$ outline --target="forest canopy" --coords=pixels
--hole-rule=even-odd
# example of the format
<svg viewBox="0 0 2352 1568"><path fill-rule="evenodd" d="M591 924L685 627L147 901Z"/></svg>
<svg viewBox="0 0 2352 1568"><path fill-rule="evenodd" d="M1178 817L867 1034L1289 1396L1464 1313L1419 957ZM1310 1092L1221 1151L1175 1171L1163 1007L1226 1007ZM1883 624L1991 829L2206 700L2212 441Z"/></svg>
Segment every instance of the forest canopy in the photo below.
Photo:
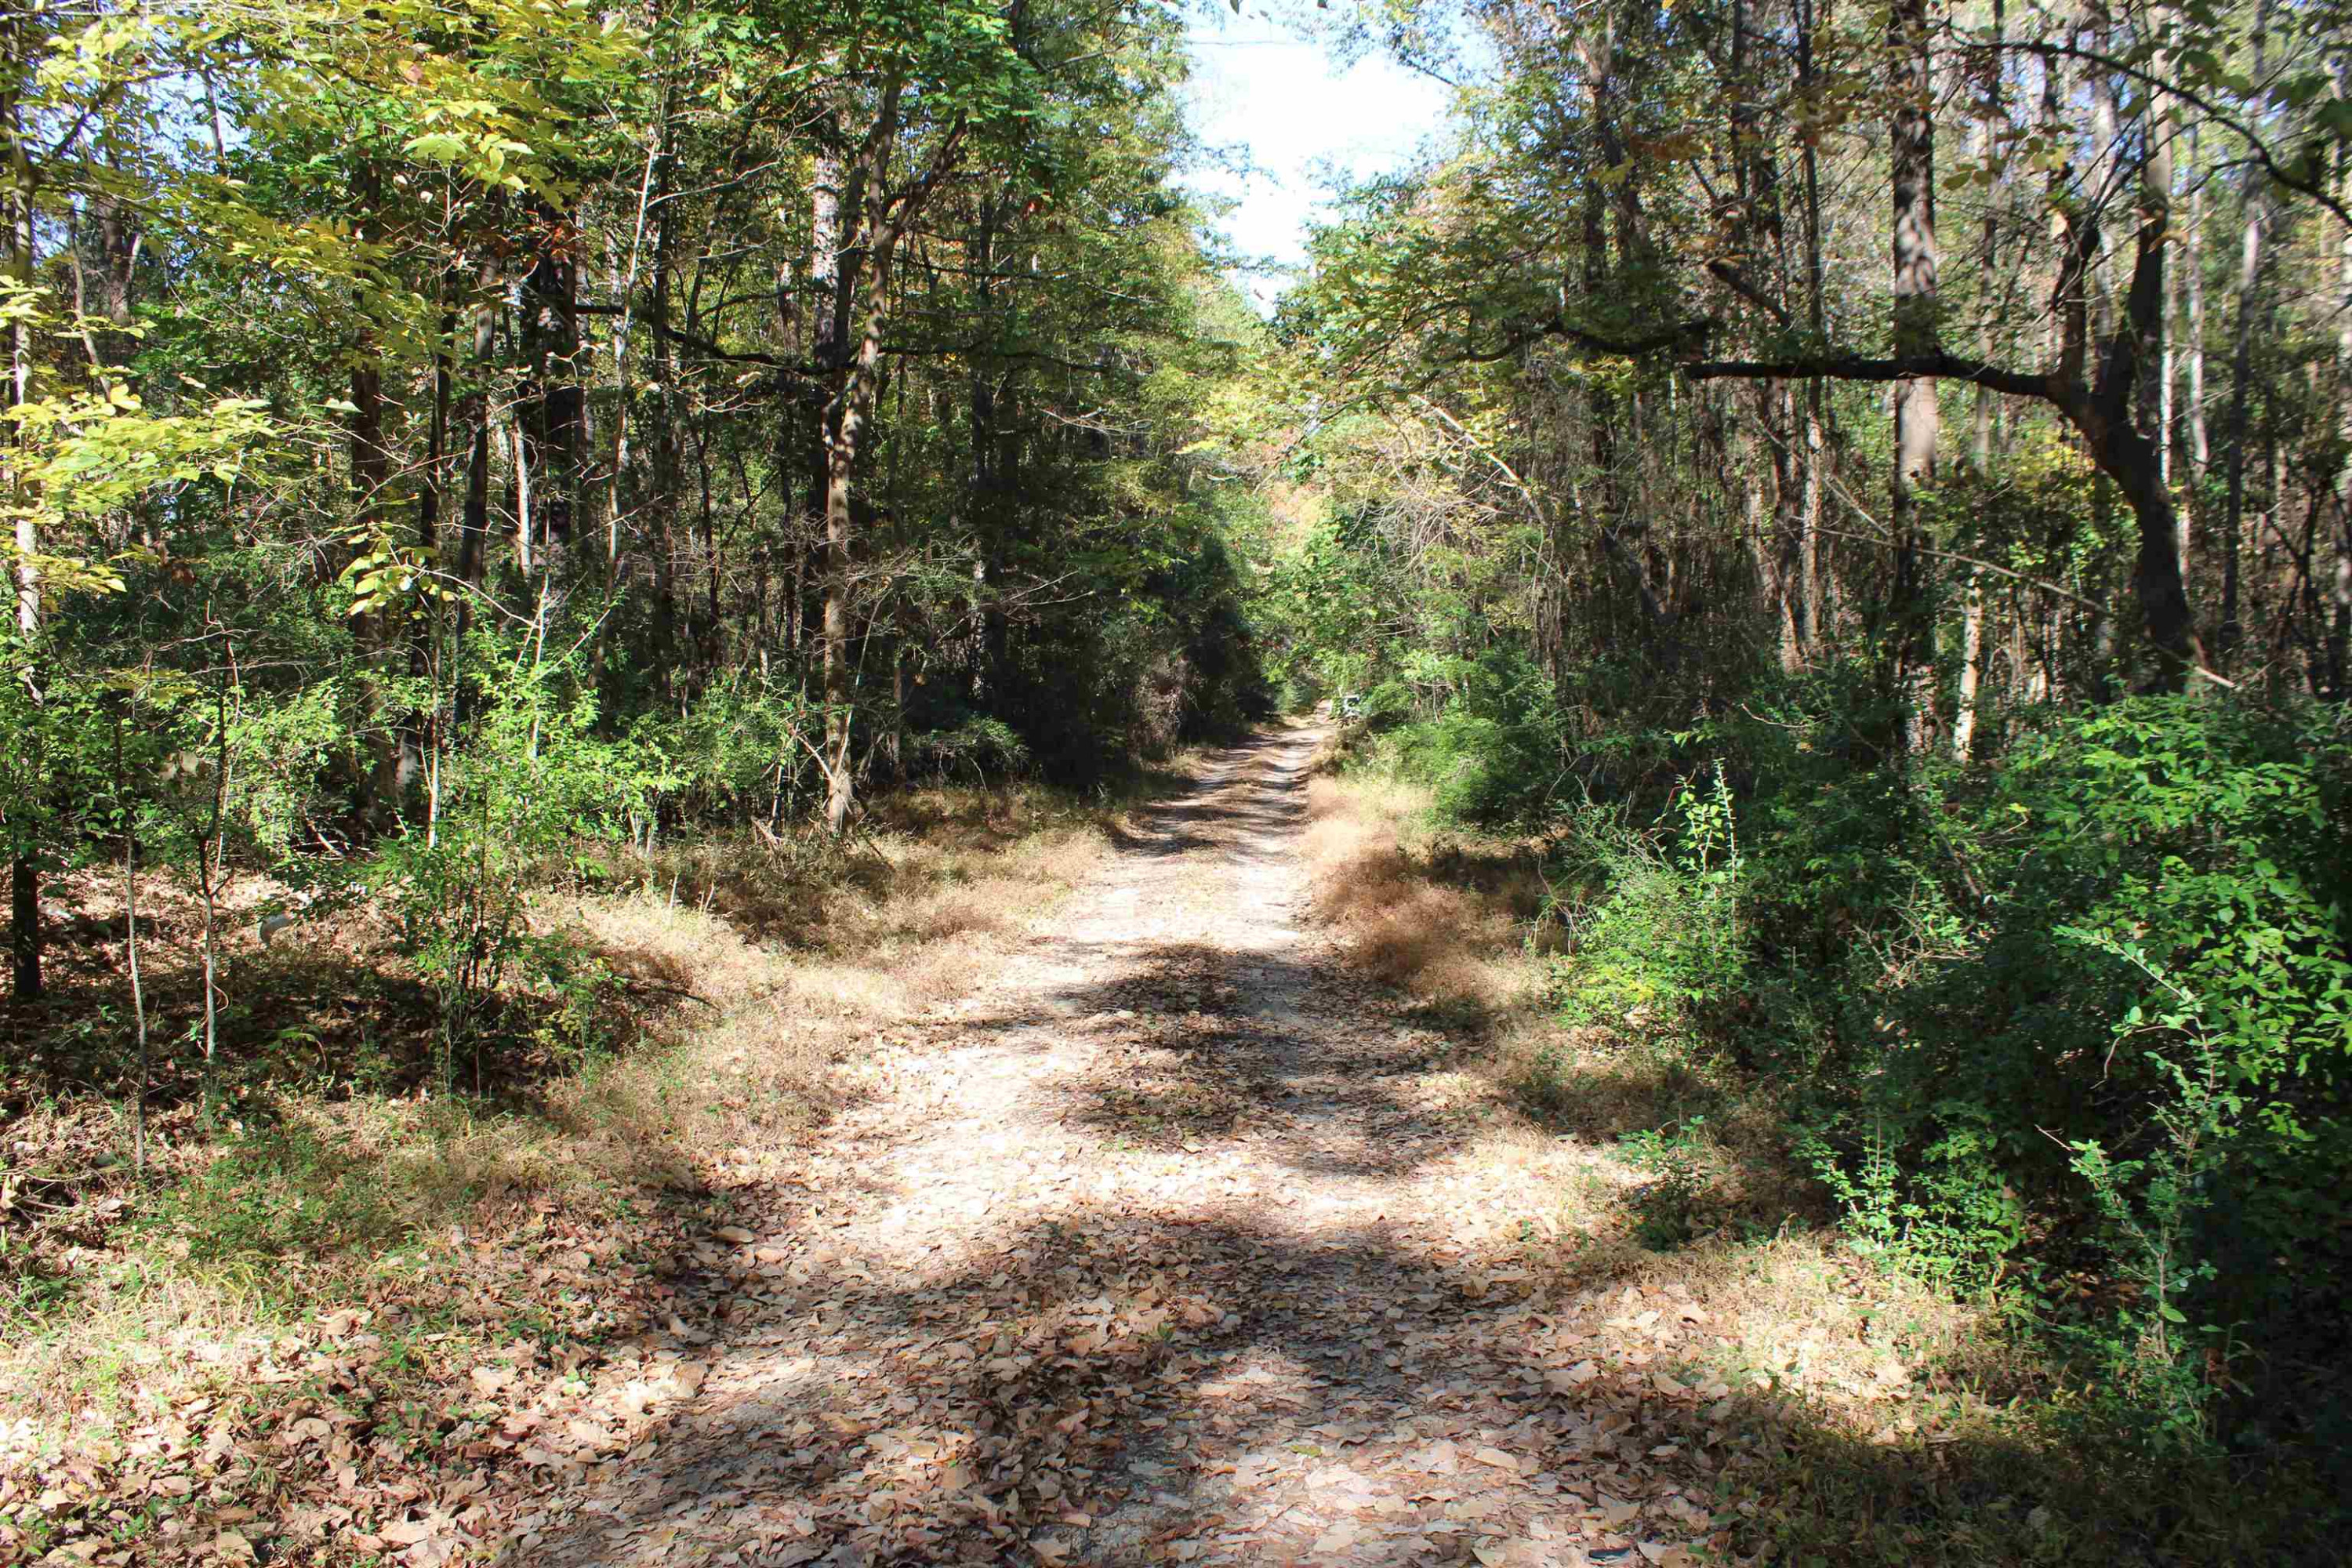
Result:
<svg viewBox="0 0 2352 1568"><path fill-rule="evenodd" d="M1174 93L1185 69L1176 19L1156 7L881 5L628 11L576 4L18 9L8 31L14 426L9 800L19 995L39 994L38 879L96 833L156 816L152 830L281 861L415 834L454 843L509 791L493 736L530 735L537 770L582 777L546 829L794 816L812 794L840 832L865 781L1025 759L1074 777L1260 709L1215 493L1195 457L1197 387L1228 372L1252 326L1209 265L1177 171L1194 154ZM149 786L192 772L202 760L193 804ZM539 745L551 723L586 751Z"/></svg>

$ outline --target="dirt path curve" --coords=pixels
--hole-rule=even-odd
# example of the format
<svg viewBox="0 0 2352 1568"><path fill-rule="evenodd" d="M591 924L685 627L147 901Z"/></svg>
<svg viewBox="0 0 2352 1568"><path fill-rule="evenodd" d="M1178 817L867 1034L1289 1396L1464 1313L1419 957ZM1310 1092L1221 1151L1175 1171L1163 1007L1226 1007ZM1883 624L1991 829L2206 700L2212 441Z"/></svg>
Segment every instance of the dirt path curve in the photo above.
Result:
<svg viewBox="0 0 2352 1568"><path fill-rule="evenodd" d="M911 1027L878 1068L879 1092L833 1128L793 1186L761 1191L683 1292L670 1342L700 1382L628 1456L577 1472L516 1528L509 1560L530 1563L1329 1563L1655 1562L1705 1525L1678 1491L1656 1485L1658 1432L1640 1412L1598 1402L1590 1321L1533 1310L1508 1247L1489 1241L1458 1157L1470 1129L1429 1087L1441 1041L1350 971L1309 921L1297 844L1314 730L1267 734L1212 758L1194 789L1147 815L1139 833L965 1000Z"/></svg>

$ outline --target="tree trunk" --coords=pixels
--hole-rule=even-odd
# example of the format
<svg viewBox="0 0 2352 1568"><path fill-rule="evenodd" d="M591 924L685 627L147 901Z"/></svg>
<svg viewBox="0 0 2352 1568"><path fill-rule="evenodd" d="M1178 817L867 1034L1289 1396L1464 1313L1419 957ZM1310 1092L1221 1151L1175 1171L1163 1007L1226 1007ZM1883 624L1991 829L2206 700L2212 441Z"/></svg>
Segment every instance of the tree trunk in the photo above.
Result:
<svg viewBox="0 0 2352 1568"><path fill-rule="evenodd" d="M974 353L970 366L969 391L972 446L969 504L978 552L982 637L974 696L1000 701L1008 681L1010 628L1002 595L1007 566L998 446L997 393L998 363L991 354ZM1003 197L993 191L981 202L970 253L974 278L978 340L1000 329L994 311L995 243Z"/></svg>
<svg viewBox="0 0 2352 1568"><path fill-rule="evenodd" d="M2160 476L2156 444L2132 419L2142 405L2143 369L2152 363L2151 348L2161 341L2165 259L2168 238L2172 166L2169 141L2151 136L2140 183L2140 220L2133 273L2114 334L2106 345L2098 384L2074 421L2090 440L2094 458L2115 479L2134 510L2139 541L2132 579L2147 637L2158 657L2155 689L2177 691L2207 661L2186 596L2177 522L2169 489Z"/></svg>
<svg viewBox="0 0 2352 1568"><path fill-rule="evenodd" d="M1795 673L1806 667L1808 640L1811 634L1805 570L1811 529L1804 510L1805 481L1801 476L1801 457L1794 445L1799 420L1797 390L1785 384L1774 391L1772 405L1778 420L1767 419L1768 426L1774 425L1772 470L1774 478L1780 666L1785 673Z"/></svg>
<svg viewBox="0 0 2352 1568"><path fill-rule="evenodd" d="M878 331L883 314L877 305L868 303L868 331L862 336L857 356L826 412L825 575L822 628L823 692L825 708L826 824L835 836L845 831L854 803L851 714L856 691L850 604L854 528L853 490L859 444L872 405L871 359L878 358Z"/></svg>
<svg viewBox="0 0 2352 1568"><path fill-rule="evenodd" d="M1985 608L1980 576L1972 567L1968 575L1963 613L1962 657L1958 679L1958 690L1952 737L1953 756L1963 763L1970 759L1977 720L1984 631Z"/></svg>
<svg viewBox="0 0 2352 1568"><path fill-rule="evenodd" d="M449 488L450 427L457 397L455 353L463 273L453 258L441 277L442 307L433 342L433 369L422 482L418 485L417 528L419 548L428 552L438 551L443 513ZM443 732L437 698L421 718L402 727L395 796L404 801L433 763ZM432 675L436 631L431 620L418 616L408 638L408 662L411 677L428 678Z"/></svg>
<svg viewBox="0 0 2352 1568"><path fill-rule="evenodd" d="M35 277L33 197L37 176L26 150L19 92L25 76L31 69L34 47L25 13L11 6L0 39L6 55L1 61L0 133L7 137L7 181L0 204L0 270L12 284L29 289ZM15 615L16 629L29 654L38 646L42 629L42 590L37 557L41 542L36 519L37 499L13 447L24 440L21 431L0 433L6 461L0 474L0 491L17 510L13 531L16 550ZM30 829L19 828L11 865L13 994L19 1005L38 1000L44 990L39 907L40 867L37 850L26 841ZM13 409L31 401L34 356L31 324L18 319L8 326L8 406ZM37 672L27 679L36 703L40 700Z"/></svg>
<svg viewBox="0 0 2352 1568"><path fill-rule="evenodd" d="M152 1075L151 1050L139 952L137 884L137 813L135 805L124 816L123 886L126 914L126 958L134 1023L136 1069L132 1103L135 1179L144 1180L147 1163L146 1106ZM131 782L123 775L121 732L118 721L116 747L117 787L128 787Z"/></svg>
<svg viewBox="0 0 2352 1568"><path fill-rule="evenodd" d="M664 200L671 185L670 160L665 156L656 184L657 206L654 216L654 258L647 321L651 335L649 350L655 411L646 503L651 510L653 673L656 689L667 701L679 688L678 598L675 581L679 552L677 522L682 462L678 430L680 407L670 317L675 280L677 211L676 204Z"/></svg>
<svg viewBox="0 0 2352 1568"><path fill-rule="evenodd" d="M2205 359L2206 311L2202 245L2204 224L2205 182L2200 175L2198 156L2199 125L2193 119L2185 130L2186 174L2189 189L2189 214L2183 262L2187 301L2187 324L2183 347L2187 362L2187 400L2185 411L2188 464L2181 489L2184 498L2179 535L2180 571L2185 580L2190 573L2194 532L2198 529L2202 489L2210 467L2210 444L2206 409Z"/></svg>
<svg viewBox="0 0 2352 1568"><path fill-rule="evenodd" d="M457 658L464 659L463 645L472 624L473 599L486 580L492 412L490 394L500 300L499 262L487 253L478 261L470 311L471 337L467 379L458 405L458 424L467 441L464 489L459 516L456 574L461 584L454 620ZM469 710L462 688L451 691L452 720L462 726Z"/></svg>
<svg viewBox="0 0 2352 1568"><path fill-rule="evenodd" d="M1829 634L1829 607L1822 556L1821 532L1824 510L1825 461L1822 381L1817 376L1806 380L1803 420L1804 458L1801 554L1806 633L1815 649L1822 647ZM1814 341L1825 341L1825 284L1822 243L1822 223L1816 138L1801 139L1799 159L1804 191L1807 321ZM1794 0L1798 76L1801 91L1810 92L1814 85L1814 0Z"/></svg>
<svg viewBox="0 0 2352 1568"><path fill-rule="evenodd" d="M88 198L98 291L94 312L120 330L133 325L134 284L138 259L144 237L136 209L129 203L104 191L93 191ZM105 366L119 367L130 363L135 341L119 331L100 339L99 359Z"/></svg>
<svg viewBox="0 0 2352 1568"><path fill-rule="evenodd" d="M846 290L845 216L855 213L849 166L828 142L817 154L811 195L811 243L808 272L813 317L814 356L835 396L846 363L850 302ZM793 645L804 668L808 650L801 647L812 625L817 627L815 653L823 658L823 589L826 547L824 531L830 457L826 407L821 406L812 426L803 426L809 439L809 491L803 517L813 524L801 532L795 557L793 615L801 634Z"/></svg>
<svg viewBox="0 0 2352 1568"><path fill-rule="evenodd" d="M391 498L393 460L384 433L385 402L383 383L381 346L365 315L368 302L364 297L355 300L362 313L350 375L350 466L354 519L370 536L384 531L386 510ZM358 805L362 819L377 822L400 807L404 782L403 725L383 700L380 687L362 692L364 742L372 751ZM353 169L352 192L360 239L372 246L382 238L382 171L373 158L362 155ZM363 617L354 628L378 670L387 672L395 640L394 615L379 614Z"/></svg>
<svg viewBox="0 0 2352 1568"><path fill-rule="evenodd" d="M389 495L392 463L383 433L384 404L380 351L373 329L363 323L359 331L350 378L350 464L355 512L362 526L373 528L380 522ZM382 200L379 173L372 160L362 159L353 175L353 194L360 214L359 233L363 241L373 242L378 237L377 213Z"/></svg>
<svg viewBox="0 0 2352 1568"><path fill-rule="evenodd" d="M583 444L583 414L575 226L543 203L538 206L538 249L520 289L520 332L528 378L518 416L521 442L518 457L519 488L528 475L532 515L518 523L536 530L544 611L551 621L571 589Z"/></svg>
<svg viewBox="0 0 2352 1568"><path fill-rule="evenodd" d="M1990 361L1995 351L1995 334L1990 300L1996 291L1993 285L1998 260L1998 206L1989 191L1980 232L1980 272L1982 282L1978 343L1979 356ZM1991 467L1993 396L1990 390L1980 386L1975 389L1972 410L1973 430L1967 465L1980 478L1990 475ZM1991 143L1990 110L1972 130L1972 153L1980 163L1989 157Z"/></svg>
<svg viewBox="0 0 2352 1568"><path fill-rule="evenodd" d="M840 266L838 323L860 322L855 351L836 373L822 425L824 445L824 597L821 626L823 693L825 710L826 824L836 837L845 831L854 806L853 714L856 670L853 644L854 483L865 428L871 417L878 388L880 336L887 318L890 273L898 236L889 224L888 159L896 133L900 82L894 78L884 89L875 120L851 174L846 211L856 216L856 264Z"/></svg>
<svg viewBox="0 0 2352 1568"><path fill-rule="evenodd" d="M1992 0L1992 50L1985 70L1986 79L1979 114L1973 131L1973 148L1979 163L1990 162L1998 129L2005 128L2005 97L2001 84L2006 42L2004 0ZM1989 301L2007 295L1996 287L2003 180L1997 179L1987 187L1980 233L1980 276L1983 285L1979 339L1979 356L1990 361L1997 341L1995 313ZM1993 445L1993 399L1989 388L1976 388L1973 410L1972 467L1979 478L1990 475Z"/></svg>
<svg viewBox="0 0 2352 1568"><path fill-rule="evenodd" d="M2344 439L2347 457L2335 486L2336 527L2331 589L2333 617L2329 636L2329 697L2341 701L2347 693L2347 659L2352 659L2352 228L2347 228L2338 240L2338 319L2336 397L2339 436ZM2338 55L2336 71L2336 93L2338 100L2352 100L2352 55ZM2339 196L2352 205L2352 153L2339 153Z"/></svg>
<svg viewBox="0 0 2352 1568"><path fill-rule="evenodd" d="M2170 488L2176 444L2175 395L2179 345L2172 326L2177 317L2181 269L2175 268L2167 270L2163 304L2159 315L2159 331L2162 335L2153 426L2158 435L2158 479ZM2184 530L2180 552L2185 574L2186 548Z"/></svg>
<svg viewBox="0 0 2352 1568"><path fill-rule="evenodd" d="M2225 495L2223 521L2222 606L2216 649L2226 665L2242 639L2240 611L2240 562L2243 533L2244 484L2249 434L2253 330L2258 313L2267 223L2267 188L2261 172L2249 168L2242 184L2244 206L2231 363L2231 386L2224 432ZM2273 0L2257 0L2251 42L2252 80L2261 85L2266 77L2267 26Z"/></svg>
<svg viewBox="0 0 2352 1568"><path fill-rule="evenodd" d="M1896 106L1890 132L1892 178L1892 247L1895 353L1901 360L1932 355L1937 351L1937 258L1934 203L1933 95L1927 0L1896 0L1889 35ZM1896 552L1892 626L1896 695L1903 710L1905 747L1915 755L1926 750L1932 721L1933 614L1915 496L1917 486L1934 478L1940 418L1933 377L1898 379L1893 389L1895 438L1891 493Z"/></svg>

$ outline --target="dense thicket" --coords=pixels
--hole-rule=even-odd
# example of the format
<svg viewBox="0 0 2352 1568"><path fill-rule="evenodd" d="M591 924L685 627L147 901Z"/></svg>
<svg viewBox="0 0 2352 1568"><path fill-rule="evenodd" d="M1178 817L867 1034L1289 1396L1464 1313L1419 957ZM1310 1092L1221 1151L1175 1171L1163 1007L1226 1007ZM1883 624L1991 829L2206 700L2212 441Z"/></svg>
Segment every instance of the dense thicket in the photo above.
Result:
<svg viewBox="0 0 2352 1568"><path fill-rule="evenodd" d="M2352 801L2344 707L2352 597L2352 181L2344 14L2325 5L1703 3L1477 5L1393 22L1388 44L1433 66L1490 60L1439 156L1357 194L1285 309L1317 420L1290 462L1325 497L1276 579L1296 676L1362 693L1393 761L1425 775L1458 818L1551 825L1570 948L1559 981L1570 1016L1730 1053L1778 1085L1801 1149L1863 1238L1913 1265L2019 1289L2189 1429L2233 1408L2249 1441L2328 1426L2325 1405L2273 1394L2341 1373L2352 1259L2339 1193L2352 1161Z"/></svg>
<svg viewBox="0 0 2352 1568"><path fill-rule="evenodd" d="M1194 411L1255 325L1204 266L1195 215L1172 182L1192 150L1174 96L1185 68L1176 21L1154 5L600 5L418 1L383 5L16 6L0 50L0 134L8 150L5 320L14 367L6 473L16 612L0 653L16 1004L42 994L44 877L78 863L168 862L212 896L226 864L274 866L291 885L372 886L457 1012L508 961L527 864L589 834L652 837L680 823L777 828L814 810L846 833L870 784L1036 765L1086 777L1263 705L1216 489L1196 471Z"/></svg>

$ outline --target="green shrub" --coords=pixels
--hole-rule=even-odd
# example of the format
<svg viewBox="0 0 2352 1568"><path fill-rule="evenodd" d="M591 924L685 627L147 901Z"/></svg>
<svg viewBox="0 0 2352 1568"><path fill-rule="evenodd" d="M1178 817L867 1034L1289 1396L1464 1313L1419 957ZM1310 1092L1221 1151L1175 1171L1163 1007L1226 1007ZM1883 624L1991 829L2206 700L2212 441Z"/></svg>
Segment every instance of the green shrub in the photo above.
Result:
<svg viewBox="0 0 2352 1568"><path fill-rule="evenodd" d="M2352 867L2345 743L2324 714L2150 697L2050 718L1997 770L1967 776L1920 766L1783 784L1751 805L1757 852L1749 909L1778 973L1755 1051L1789 1079L1804 1147L1860 1235L1920 1268L1979 1283L2006 1271L2093 1272L2123 1281L2124 1344L2137 1365L2184 1365L2178 1331L2196 1325L2224 1364L2241 1339L2258 1339L2272 1357L2336 1358L2347 1334L2341 1289L2352 1277L2340 1193L2352 1166L2352 963L2346 958ZM2199 1128L2193 1167L2182 1165L2183 1126ZM2166 1260L2157 1284L2147 1238L2161 1232Z"/></svg>
<svg viewBox="0 0 2352 1568"><path fill-rule="evenodd" d="M1697 1233L1699 1217L1712 1185L1709 1155L1703 1138L1704 1118L1694 1117L1679 1124L1626 1133L1620 1140L1621 1155L1651 1178L1635 1193L1636 1240L1653 1251L1671 1250L1687 1244Z"/></svg>
<svg viewBox="0 0 2352 1568"><path fill-rule="evenodd" d="M479 1079L481 1033L503 1005L502 991L516 977L566 984L576 958L561 934L533 931L529 911L532 890L550 867L577 858L585 841L621 837L672 778L638 749L598 737L594 698L572 685L562 666L511 663L493 641L483 637L474 653L467 733L434 768L424 821L407 823L380 848L367 874L398 930L399 948L436 1001L437 1068L445 1090L455 1087L459 1053L471 1048Z"/></svg>
<svg viewBox="0 0 2352 1568"><path fill-rule="evenodd" d="M2274 715L2180 699L2145 699L2076 716L2032 739L2001 773L1979 820L1980 855L2011 869L1988 890L1988 938L1921 999L1936 1005L1943 1092L2001 1110L2009 1125L2053 1129L2058 1140L2020 1138L2040 1167L2055 1143L2092 1139L2126 1161L2157 1143L2189 1041L2176 1001L2195 997L2199 1040L2216 1056L2219 1089L2238 1106L2214 1186L2212 1246L2235 1256L2211 1286L2224 1316L2264 1315L2315 1268L2341 1279L2348 1263L2338 1187L2347 1174L2347 1069L2352 1069L2352 831L2347 831L2345 747L2312 716Z"/></svg>
<svg viewBox="0 0 2352 1568"><path fill-rule="evenodd" d="M1432 788L1438 816L1459 825L1496 826L1537 820L1549 809L1566 779L1561 740L1549 681L1522 654L1496 648L1475 660L1429 660L1428 675L1444 682L1452 694L1436 717L1404 726L1388 742L1396 771ZM1402 688L1393 681L1375 688L1367 700L1367 714L1382 717L1398 711Z"/></svg>
<svg viewBox="0 0 2352 1568"><path fill-rule="evenodd" d="M945 776L968 776L984 784L992 777L1002 779L1025 773L1033 764L1028 748L1017 732L1000 720L970 714L956 727L929 731L914 742L910 761L916 768Z"/></svg>
<svg viewBox="0 0 2352 1568"><path fill-rule="evenodd" d="M1768 675L1686 730L1645 729L1610 712L1622 684L1608 667L1571 670L1555 689L1516 654L1492 651L1471 662L1422 656L1393 689L1447 693L1439 710L1374 742L1375 755L1434 788L1442 815L1488 823L1545 817L1570 788L1585 804L1560 821L1548 872L1569 946L1554 965L1557 1005L1568 1021L1625 1028L1655 1051L1722 1047L1787 1117L1794 1153L1818 1175L1855 1241L1889 1262L1968 1289L2000 1289L2080 1351L2130 1408L2115 1417L2167 1439L2274 1442L2282 1426L2342 1449L2342 1369L2352 1357L2352 1237L2342 1197L2352 1166L2352 742L2337 710L2204 696L2131 698L2095 708L2011 709L2000 717L2003 754L1985 765L1887 753L1888 697L1857 660L1801 676ZM1558 1058L1537 1054L1517 1088L1532 1106L1557 1114L1578 1091ZM2262 1391L2287 1382L2333 1392L2291 1401Z"/></svg>
<svg viewBox="0 0 2352 1568"><path fill-rule="evenodd" d="M775 684L761 671L747 668L728 671L699 694L682 721L665 713L644 715L634 728L638 750L644 754L662 753L669 757L680 808L693 817L782 817L795 802L819 793L815 748L823 731L823 713L801 690Z"/></svg>
<svg viewBox="0 0 2352 1568"><path fill-rule="evenodd" d="M1560 911L1570 933L1570 951L1555 964L1554 982L1563 1016L1570 1023L1651 1026L1676 1032L1714 1013L1744 988L1749 961L1739 905L1743 867L1729 788L1719 766L1708 784L1687 779L1677 788L1666 819L1650 832L1633 830L1602 816L1580 829L1583 879L1600 889L1581 909Z"/></svg>

